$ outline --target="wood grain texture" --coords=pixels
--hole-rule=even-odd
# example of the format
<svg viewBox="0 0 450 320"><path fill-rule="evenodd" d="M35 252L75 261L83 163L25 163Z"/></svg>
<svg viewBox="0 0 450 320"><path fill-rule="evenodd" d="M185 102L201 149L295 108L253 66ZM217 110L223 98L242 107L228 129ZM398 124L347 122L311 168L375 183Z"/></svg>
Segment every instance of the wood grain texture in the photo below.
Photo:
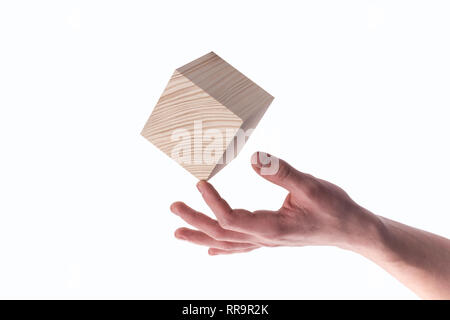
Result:
<svg viewBox="0 0 450 320"><path fill-rule="evenodd" d="M172 76L146 124L141 133L146 138L170 157L174 158L174 150L182 149L184 151L189 150L189 154L180 153L188 158L176 159L182 166L200 180L208 180L229 162L230 153L235 157L237 152L229 153L235 149L235 136L240 128L244 130L255 127L274 98L212 52L176 70ZM176 132L184 132L189 134L190 139L177 139ZM221 133L221 140L213 137L209 133ZM212 160L208 155L214 149ZM228 156L225 160L225 154L228 149ZM202 127L199 132L199 123Z"/></svg>
<svg viewBox="0 0 450 320"><path fill-rule="evenodd" d="M269 94L225 61L213 52L211 52L177 69L177 70L196 84L223 105L229 109L244 121L254 117L255 113L267 108L274 98Z"/></svg>

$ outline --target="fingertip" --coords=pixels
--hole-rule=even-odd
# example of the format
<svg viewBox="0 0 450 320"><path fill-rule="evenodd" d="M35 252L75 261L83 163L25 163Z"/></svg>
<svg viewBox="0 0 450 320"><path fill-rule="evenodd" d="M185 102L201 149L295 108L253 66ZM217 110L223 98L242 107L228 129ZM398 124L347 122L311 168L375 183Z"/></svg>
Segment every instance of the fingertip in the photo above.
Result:
<svg viewBox="0 0 450 320"><path fill-rule="evenodd" d="M275 159L275 157L268 153L259 151L253 154L251 158L251 162L252 166L256 169L260 169L263 167L267 167L271 165L273 159Z"/></svg>
<svg viewBox="0 0 450 320"><path fill-rule="evenodd" d="M176 230L175 229L174 236L178 239L183 240L187 240L186 239L182 233L182 229L181 228Z"/></svg>
<svg viewBox="0 0 450 320"><path fill-rule="evenodd" d="M214 186L205 180L202 180L197 183L197 187L203 197L211 197L212 195L217 197L218 195L218 193Z"/></svg>
<svg viewBox="0 0 450 320"><path fill-rule="evenodd" d="M175 214L178 214L179 213L182 206L184 206L184 203L179 201L172 203L170 207L171 212Z"/></svg>
<svg viewBox="0 0 450 320"><path fill-rule="evenodd" d="M258 158L259 151L254 153L253 153L251 157L251 162L252 166L257 167L259 167Z"/></svg>
<svg viewBox="0 0 450 320"><path fill-rule="evenodd" d="M213 248L209 248L208 250L208 254L211 256L213 256L217 255L217 254Z"/></svg>
<svg viewBox="0 0 450 320"><path fill-rule="evenodd" d="M208 182L205 180L201 180L196 184L197 188L202 195L205 191L208 185Z"/></svg>

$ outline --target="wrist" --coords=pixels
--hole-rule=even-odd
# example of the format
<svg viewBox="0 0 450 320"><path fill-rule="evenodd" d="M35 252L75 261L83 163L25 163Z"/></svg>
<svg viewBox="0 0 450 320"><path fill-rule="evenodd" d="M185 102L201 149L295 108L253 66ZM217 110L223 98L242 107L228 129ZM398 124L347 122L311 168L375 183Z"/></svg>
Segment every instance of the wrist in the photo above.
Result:
<svg viewBox="0 0 450 320"><path fill-rule="evenodd" d="M354 221L351 228L351 231L347 233L348 237L343 248L362 255L370 259L374 259L377 256L383 255L387 252L388 244L387 238L388 232L386 223L382 218L361 207L358 207L357 212L354 216Z"/></svg>

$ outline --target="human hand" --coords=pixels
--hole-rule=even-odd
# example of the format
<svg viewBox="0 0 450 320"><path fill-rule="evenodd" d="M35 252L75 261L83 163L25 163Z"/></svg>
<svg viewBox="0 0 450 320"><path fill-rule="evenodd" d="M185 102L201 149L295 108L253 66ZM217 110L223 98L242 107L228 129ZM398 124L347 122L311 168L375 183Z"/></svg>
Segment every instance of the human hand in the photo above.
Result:
<svg viewBox="0 0 450 320"><path fill-rule="evenodd" d="M200 181L197 186L207 204L218 220L215 220L202 213L198 212L181 202L174 202L170 210L196 229L182 228L176 229L175 237L200 245L208 246L211 255L247 252L260 247L291 246L320 245L332 245L356 251L376 236L380 222L378 217L359 206L340 188L333 184L298 171L292 167L288 163L273 156L263 153L255 153L252 157L252 166L255 171L267 180L284 188L289 192L280 209L276 211L260 210L253 212L242 209L232 209L211 184L205 181ZM264 169L276 162L278 171L274 172Z"/></svg>
<svg viewBox="0 0 450 320"><path fill-rule="evenodd" d="M296 170L284 161L262 153L257 153L252 156L252 168L264 178L290 191L280 209L276 211L260 210L253 212L241 209L232 209L210 183L201 180L197 186L207 204L216 216L216 220L194 210L182 202L173 203L170 210L197 229L180 228L176 230L175 236L193 243L210 247L209 254L213 255L246 252L262 247L318 245L331 245L354 251L373 261L423 298L442 299L450 299L450 240L376 215L358 205L340 188L333 184ZM275 163L278 170L266 170Z"/></svg>

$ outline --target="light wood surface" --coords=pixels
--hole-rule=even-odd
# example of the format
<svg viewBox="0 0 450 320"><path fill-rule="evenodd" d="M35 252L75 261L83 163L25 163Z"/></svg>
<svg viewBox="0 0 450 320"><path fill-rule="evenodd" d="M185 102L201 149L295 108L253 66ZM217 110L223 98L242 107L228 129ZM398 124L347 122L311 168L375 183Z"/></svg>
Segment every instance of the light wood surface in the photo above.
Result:
<svg viewBox="0 0 450 320"><path fill-rule="evenodd" d="M200 180L208 180L226 165L225 160L229 161L229 155L236 156L234 135L241 129L246 131L255 127L272 101L273 97L215 54L211 52L177 69L173 74L141 133L147 139L171 158L175 149L189 150L189 157L191 161L183 161L177 160L182 166ZM178 140L174 139L174 132L187 132L191 138ZM221 139L211 139L210 133L221 133ZM207 157L211 149L217 151L212 153L214 161ZM225 153L228 149L228 159L225 159ZM202 131L198 131L200 123Z"/></svg>

